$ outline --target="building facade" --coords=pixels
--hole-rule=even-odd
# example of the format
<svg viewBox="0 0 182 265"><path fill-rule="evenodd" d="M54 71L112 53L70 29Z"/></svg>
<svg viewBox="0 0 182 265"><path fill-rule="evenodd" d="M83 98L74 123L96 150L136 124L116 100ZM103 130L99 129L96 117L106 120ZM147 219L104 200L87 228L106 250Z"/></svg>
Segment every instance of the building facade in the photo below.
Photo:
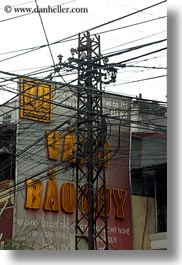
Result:
<svg viewBox="0 0 182 265"><path fill-rule="evenodd" d="M24 80L24 87L20 87L22 93L18 103L18 109L14 108L17 116L16 151L16 181L14 210L13 221L13 240L17 245L13 248L36 249L75 250L75 214L76 210L75 199L75 159L74 155L75 151L76 136L74 127L76 126L76 111L77 99L74 92L67 88L54 87L47 85L32 86L31 80ZM107 140L105 147L107 194L108 206L107 215L108 249L132 249L132 222L129 171L130 123L131 99L126 97L119 97L115 95L109 95L105 93L103 96L103 111L107 121ZM84 197L80 201L82 211L87 211L87 203ZM102 213L98 219L95 229L99 232L101 228L100 224L102 217ZM96 249L103 249L102 241L98 237ZM99 163L99 157L96 157L94 163ZM82 226L86 229L87 225L84 220ZM8 113L3 109L4 114L1 115L5 121L4 115ZM99 196L101 196L102 186L100 186L100 191ZM34 95L39 95L38 100ZM83 248L87 248L86 242ZM84 157L82 167L84 168Z"/></svg>
<svg viewBox="0 0 182 265"><path fill-rule="evenodd" d="M32 249L41 250L45 249L60 250L75 250L75 213L77 209L75 203L76 190L75 183L76 114L77 98L73 89L46 84L32 85L32 80L24 80L20 89L22 93L19 99L10 105L1 107L0 118L5 133L12 125L17 138L12 140L16 144L13 150L13 166L9 183L13 183L7 193L13 195L12 207L7 206L3 192L7 192L7 187L1 190L0 197L2 201L0 223L4 224L8 214L10 232L6 232L2 224L0 234L5 242L5 248L20 249ZM119 95L103 93L103 111L107 124L106 128L107 140L105 147L105 169L107 190L107 214L108 250L152 249L151 238L157 232L163 232L160 227L164 227L165 217L161 219L160 202L156 195L161 187L156 185L160 174L162 181L166 179L165 169L166 161L165 151L160 155L156 149L162 148L166 150L166 137L161 128L165 130L165 121L161 122L161 118L167 119L160 113L155 114L156 106L151 108L151 102L146 102ZM80 198L80 209L86 212L88 206L85 198ZM94 228L99 232L101 228L100 221L102 217L102 212ZM103 245L98 236L96 249L103 249ZM146 157L146 150L152 150L153 156ZM148 179L153 181L155 187L150 187ZM87 224L83 221L82 228L87 230ZM99 156L96 156L94 163L99 163ZM1 184L9 178L1 177ZM87 241L81 247L87 250ZM102 186L98 196L102 196ZM0 171L2 177L4 165ZM161 208L165 211L165 202Z"/></svg>
<svg viewBox="0 0 182 265"><path fill-rule="evenodd" d="M140 99L133 101L133 109L134 117L131 136L131 180L132 200L133 244L133 248L138 250L145 249L167 249L167 133L166 128L167 124L166 107L164 104L160 104L156 102L150 102Z"/></svg>

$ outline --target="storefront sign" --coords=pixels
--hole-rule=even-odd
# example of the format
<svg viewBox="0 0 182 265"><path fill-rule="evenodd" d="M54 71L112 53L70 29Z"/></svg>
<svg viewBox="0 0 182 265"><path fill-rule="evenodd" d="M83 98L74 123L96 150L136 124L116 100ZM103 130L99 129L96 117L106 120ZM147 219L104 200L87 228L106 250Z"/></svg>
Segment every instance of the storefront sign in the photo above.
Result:
<svg viewBox="0 0 182 265"><path fill-rule="evenodd" d="M26 192L25 209L38 209L42 208L46 211L54 211L58 212L61 208L65 213L70 214L75 212L76 190L74 184L67 182L63 183L59 192L58 182L52 179L48 180L46 184L46 188L45 195L42 194L43 184L41 181L37 181L29 178L26 182ZM113 200L115 207L115 217L120 218L124 218L124 208L127 195L127 190L121 189L116 189L106 188L107 202L107 216L110 216L111 210L112 205L111 200ZM82 212L88 212L88 207L87 200L83 195L80 200L81 209L82 207ZM98 197L101 198L103 197L102 190L101 188L98 193ZM99 207L98 212L102 207L102 198L99 201ZM101 212L101 216L103 215Z"/></svg>
<svg viewBox="0 0 182 265"><path fill-rule="evenodd" d="M43 122L50 122L52 119L52 86L51 84L35 80L23 78L21 78L20 81L20 118Z"/></svg>
<svg viewBox="0 0 182 265"><path fill-rule="evenodd" d="M47 153L48 159L53 160L60 160L63 162L76 163L76 135L73 133L69 133L64 136L64 138L60 131L52 131L48 130L46 131L46 135ZM104 158L105 164L104 162L105 167L108 167L110 163L109 161L110 155L110 146L109 141L105 141L104 146L104 154L103 156L101 150L98 149L94 161L99 167L101 164L102 155ZM81 158L81 163L83 164L85 163L84 158L85 157ZM84 143L84 139L81 139L82 143ZM96 146L97 148L97 143Z"/></svg>

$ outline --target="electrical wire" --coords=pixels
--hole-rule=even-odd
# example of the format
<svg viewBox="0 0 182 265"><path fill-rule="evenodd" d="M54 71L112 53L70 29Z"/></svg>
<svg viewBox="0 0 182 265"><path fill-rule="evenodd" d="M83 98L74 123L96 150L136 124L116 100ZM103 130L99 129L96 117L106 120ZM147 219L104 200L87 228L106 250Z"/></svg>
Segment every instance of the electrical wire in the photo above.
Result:
<svg viewBox="0 0 182 265"><path fill-rule="evenodd" d="M126 145L124 146L119 146L122 142L127 140L128 138L127 134L123 134L124 128L132 128L129 123L132 122L132 114L130 120L122 121L121 117L118 113L115 117L111 117L110 113L106 114L108 115L102 114L102 115L107 118L107 124L110 128L109 138L113 140L113 145L111 149L111 154L110 161L121 161L121 165L124 160L132 159L135 158L135 160L139 159L139 156L144 155L146 160L151 158L155 158L155 160L161 161L161 156L164 160L166 157L166 150L161 148L148 152L142 152L137 155L131 155ZM28 169L33 170L34 165L46 167L45 171L36 176L29 176L41 181L48 179L45 175L47 173L46 169L50 166L42 159L45 157L40 154L40 148L42 148L41 151L46 149L46 146L41 143L42 138L35 135L36 138L35 143L38 143L34 147L30 144L28 139L20 144L22 152L20 152L17 158L18 163L22 162L22 166L30 158L33 162L32 168ZM142 120L137 124L136 122L136 127L140 129L148 125L151 125L153 119L147 119L147 121ZM17 193L25 190L25 183L22 179L22 184L20 183L15 187L14 187ZM68 107L66 112L64 113L65 117L64 116L63 121L66 117L66 123L70 119L68 110L75 110L75 108ZM61 164L63 168L59 169L61 173L62 172L67 172L71 169L70 164L67 168L65 164ZM63 80L62 85L67 85L67 82L62 78L65 74L59 73L59 75ZM21 177L25 176L26 172L24 169L19 171ZM128 169L125 164L122 170L123 174L127 173ZM166 129L161 126L154 128L154 131ZM59 131L66 134L66 130L63 126ZM108 108L110 107L104 109L107 111L115 111L115 108ZM33 136L37 127L31 128ZM76 86L67 86L75 91ZM113 130L114 125L118 127L117 132ZM36 158L39 153L39 160L36 165ZM31 148L27 151L27 143ZM112 55L116 52L112 51L109 55ZM76 125L76 118L72 126ZM6 195L10 195L8 188ZM131 68L135 66L129 65L127 66ZM18 92L15 96L21 96ZM23 131L21 131L19 135L23 135ZM150 69L160 70L156 68L152 68ZM22 128L25 132L26 127ZM17 79L17 76L12 77ZM142 67L149 69L149 67ZM56 102L55 104L55 111L56 109ZM43 77L42 80L46 80ZM128 111L132 111L129 108ZM41 176L42 173L45 176ZM118 54L114 56L121 55ZM14 191L11 192L14 194ZM56 126L54 129L56 130ZM117 123L116 125L115 120ZM152 148L152 141L151 146ZM64 178L61 179L64 180Z"/></svg>
<svg viewBox="0 0 182 265"><path fill-rule="evenodd" d="M158 41L145 44L137 46L138 47L133 47L126 50L127 49L121 51L108 54L105 55L100 57L99 60L101 58L109 57L118 55L128 52L138 49L145 47L149 45L151 45L159 43L165 41L166 39L162 40L160 40ZM166 49L167 48L162 48L164 49L161 49L154 51L150 53L145 54L132 58L129 59L122 62L123 63L125 63L132 60L140 58L144 56L147 56L154 53L159 52ZM17 76L19 75L13 74L11 74L7 72L1 71L0 72L1 73L3 74L14 75L16 79ZM121 61L120 63L111 64L114 66L119 66L121 65ZM107 64L106 66L103 66L102 69L106 69L108 68ZM66 83L64 79L62 80ZM98 60L98 59L94 59L94 60ZM20 74L19 77L21 77ZM62 77L64 76L62 75L61 75ZM2 84L2 81L1 82Z"/></svg>
<svg viewBox="0 0 182 265"><path fill-rule="evenodd" d="M158 17L150 20L146 20L141 22L136 23L124 26L115 28L113 29L107 30L100 32L94 34L99 34L99 35L103 34L108 33L119 30L124 29L135 26L151 22L161 19L167 18L167 16L161 16L163 17Z"/></svg>
<svg viewBox="0 0 182 265"><path fill-rule="evenodd" d="M114 86L123 85L134 83L138 82L136 83L141 82L151 80L159 78L167 77L167 75L160 75L158 76L150 77L142 79L135 80L121 83L117 84L119 83L115 84L114 85Z"/></svg>
<svg viewBox="0 0 182 265"><path fill-rule="evenodd" d="M153 5L149 6L146 7L136 11L128 14L126 15L115 19L104 23L97 26L91 28L83 32L90 31L91 31L99 28L110 24L113 23L114 23L120 20L131 16L142 12L146 10L150 9L166 2L168 1L166 0L159 2Z"/></svg>
<svg viewBox="0 0 182 265"><path fill-rule="evenodd" d="M33 147L35 145L35 141L32 145ZM42 141L42 139L38 139L41 141ZM150 122L151 124L151 120L150 118ZM114 125L116 126L115 123ZM37 141L36 144L38 143ZM144 123L143 122L143 124L144 124Z"/></svg>
<svg viewBox="0 0 182 265"><path fill-rule="evenodd" d="M113 23L117 20L119 20L125 18L129 16L134 15L139 12L141 12L144 10L142 9L136 12L131 13L123 17L117 18L119 19L109 21L105 23L92 28L86 30L81 32L82 33L87 32L85 31L90 31L97 28ZM38 47L26 48L29 50L21 54L8 58L1 60L0 62L2 62L6 60L12 59L30 52L35 51L42 48L47 47L47 43L46 45L36 46ZM50 45L61 43L63 41L67 40L76 36L77 36L77 34L73 34L75 35L72 35L61 40L55 41L49 44ZM154 5L150 6L144 9L147 9L153 7L162 3L167 2L165 1L167 0L163 1Z"/></svg>
<svg viewBox="0 0 182 265"><path fill-rule="evenodd" d="M50 45L47 34L45 28L43 21L41 16L40 11L38 11L38 13L41 23L43 30L46 40L49 51L52 59L53 64L55 67L55 63L53 55L51 50ZM37 2L37 0L34 0L36 4L37 10L39 10L38 5Z"/></svg>

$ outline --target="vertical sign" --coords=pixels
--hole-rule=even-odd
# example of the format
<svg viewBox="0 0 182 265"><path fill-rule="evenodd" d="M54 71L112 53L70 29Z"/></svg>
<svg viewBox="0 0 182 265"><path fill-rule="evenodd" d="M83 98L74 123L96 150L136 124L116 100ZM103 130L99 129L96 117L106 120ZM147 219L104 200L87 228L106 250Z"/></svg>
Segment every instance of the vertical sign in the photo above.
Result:
<svg viewBox="0 0 182 265"><path fill-rule="evenodd" d="M50 122L52 119L52 86L51 84L39 81L31 80L32 79L21 78L20 81L20 118L28 119L36 121L46 122Z"/></svg>

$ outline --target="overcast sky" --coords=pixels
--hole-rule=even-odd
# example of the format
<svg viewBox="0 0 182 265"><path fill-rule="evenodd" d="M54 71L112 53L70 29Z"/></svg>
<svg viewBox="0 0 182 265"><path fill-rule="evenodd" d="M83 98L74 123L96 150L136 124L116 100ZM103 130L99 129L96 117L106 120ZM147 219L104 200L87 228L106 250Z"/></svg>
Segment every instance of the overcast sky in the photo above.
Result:
<svg viewBox="0 0 182 265"><path fill-rule="evenodd" d="M129 15L129 16L118 21L91 31L91 33L100 33L101 37L101 46L102 54L119 51L140 45L166 39L167 37L167 21L166 17L167 12L166 3L161 4L157 6L135 14L131 14L144 8L155 4L161 2L160 0L82 0L37 0L39 8L55 7L60 4L64 8L86 8L89 13L40 13L49 43L77 34L83 31L117 18ZM0 51L0 70L17 74L26 74L39 69L53 65L53 61L48 47L13 58L8 58L18 55L28 48L39 46L47 43L41 21L38 13L31 14L19 12L17 14L13 8L36 8L36 1L26 0L1 0L0 7L0 32L1 36ZM140 92L143 97L156 100L166 101L166 76L167 72L166 67L166 51L167 41L162 41L161 43L149 46L135 51L112 57L109 62L118 62L139 56L147 53L151 54L129 62L126 68L118 69L117 82L103 88L109 91L134 96L138 96ZM50 45L54 61L58 62L57 56L61 53L65 61L70 55L70 47L78 48L77 40ZM2 90L17 89L16 82L4 82L4 78L8 79L12 77L0 73L1 96L0 103L4 102L14 95L8 93ZM66 79L69 81L76 76L73 75ZM161 49L161 52L153 52ZM8 8L11 6L12 10Z"/></svg>
<svg viewBox="0 0 182 265"><path fill-rule="evenodd" d="M27 73L31 70L22 71L21 69L28 69L34 67L39 67L52 65L52 61L48 49L40 50L29 55L18 57L15 59L2 62L3 59L15 54L8 54L2 55L2 53L34 46L46 43L39 19L37 14L32 14L24 17L6 21L0 23L1 42L0 43L0 70L16 72L17 73ZM64 15L62 14L42 14L48 37L50 42L57 40L99 24L116 17L131 13L135 10L148 6L158 1L142 0L136 0L132 1L126 0L116 0L109 4L111 8L107 7L110 1L102 1L84 0L84 7L89 6L89 14ZM153 255L153 257L147 253L136 255L127 255L121 256L117 254L114 260L111 254L110 259L108 255L100 257L94 255L96 263L101 257L105 264L113 262L119 265L122 261L127 264L132 264L136 263L143 264L154 264L157 258L163 264L181 264L182 259L181 244L181 224L182 218L178 207L173 207L178 201L180 202L182 198L175 198L181 194L181 173L178 181L173 181L171 190L170 205L178 211L175 219L178 222L171 229L173 236L170 241L171 243L171 250L169 255L165 257ZM160 23L154 26L138 27L134 27L132 33L127 30L123 30L116 32L115 38L110 35L103 41L104 35L101 36L102 42L102 50L115 46L129 42L138 38L138 40L143 32L144 36L163 31L167 21L163 20L162 24ZM60 255L50 254L43 256L39 251L33 255L23 252L17 255L6 251L1 251L1 259L7 265L24 263L29 264L49 264L53 262L60 265ZM118 91L122 93L133 94L134 95L142 92L144 96L155 98L165 99L166 91L165 81L162 78L162 87L159 83L159 78L154 85L149 81L137 83L136 91L132 92L135 84L131 85L117 87ZM176 59L179 53L179 59L177 66L173 65L175 68L181 66L181 48L182 42L181 37L182 27L182 4L180 0L169 0L168 5L173 15L171 18L174 22L174 16L176 16L176 20L172 28L177 24L180 23L177 33L179 33L179 45L180 50L174 51L173 48L178 46L175 43L172 49ZM1 0L0 5L0 21L18 15L14 13L5 13L4 6L8 4L16 4L26 2L30 0ZM57 54L64 53L66 59L69 55L69 48L75 46L70 43L60 45L51 47L56 61ZM171 157L176 161L172 166L173 176L179 175L181 162L181 154L176 155L173 150ZM61 256L61 262L67 264L70 260L74 262L85 262L84 257L80 254L80 259L74 255L69 254ZM181 130L177 133L176 129L172 128L171 134L176 139L175 144L170 146L176 151L176 147L182 150L180 143L177 140L182 138L176 136L181 135ZM120 82L132 80L137 80L138 74L132 71L126 77L124 73L120 74ZM158 8L159 12L150 10L150 14L154 12L155 17L162 16L166 13L165 4ZM120 20L120 27L138 21L134 15L126 20ZM142 12L140 18L142 20L149 19L153 16ZM51 5L61 4L57 1L44 1L38 1L38 4L47 2ZM8 97L0 89L0 103ZM166 66L164 55L164 62L161 56L161 60L157 65ZM70 6L80 6L80 0L70 4ZM174 106L170 106L176 110L171 117L177 116L178 108ZM145 62L145 63L153 66L153 59ZM182 68L179 67L178 73L180 82L181 77L180 72ZM103 6L95 6L101 2L106 2ZM93 259L87 259L87 263L93 263ZM133 46L131 42L127 47ZM160 71L158 72L154 75L160 75ZM177 35L172 33L169 34L172 36ZM173 192L173 186L175 190L175 196ZM1 74L0 78L5 78ZM179 119L178 124L182 124ZM139 43L133 43L135 46ZM173 219L173 210L171 210ZM163 37L159 35L159 39ZM144 62L140 62L141 66ZM165 70L162 74L166 74ZM24 5L29 7L29 4ZM113 25L113 28L118 26ZM147 42L147 39L142 40Z"/></svg>

